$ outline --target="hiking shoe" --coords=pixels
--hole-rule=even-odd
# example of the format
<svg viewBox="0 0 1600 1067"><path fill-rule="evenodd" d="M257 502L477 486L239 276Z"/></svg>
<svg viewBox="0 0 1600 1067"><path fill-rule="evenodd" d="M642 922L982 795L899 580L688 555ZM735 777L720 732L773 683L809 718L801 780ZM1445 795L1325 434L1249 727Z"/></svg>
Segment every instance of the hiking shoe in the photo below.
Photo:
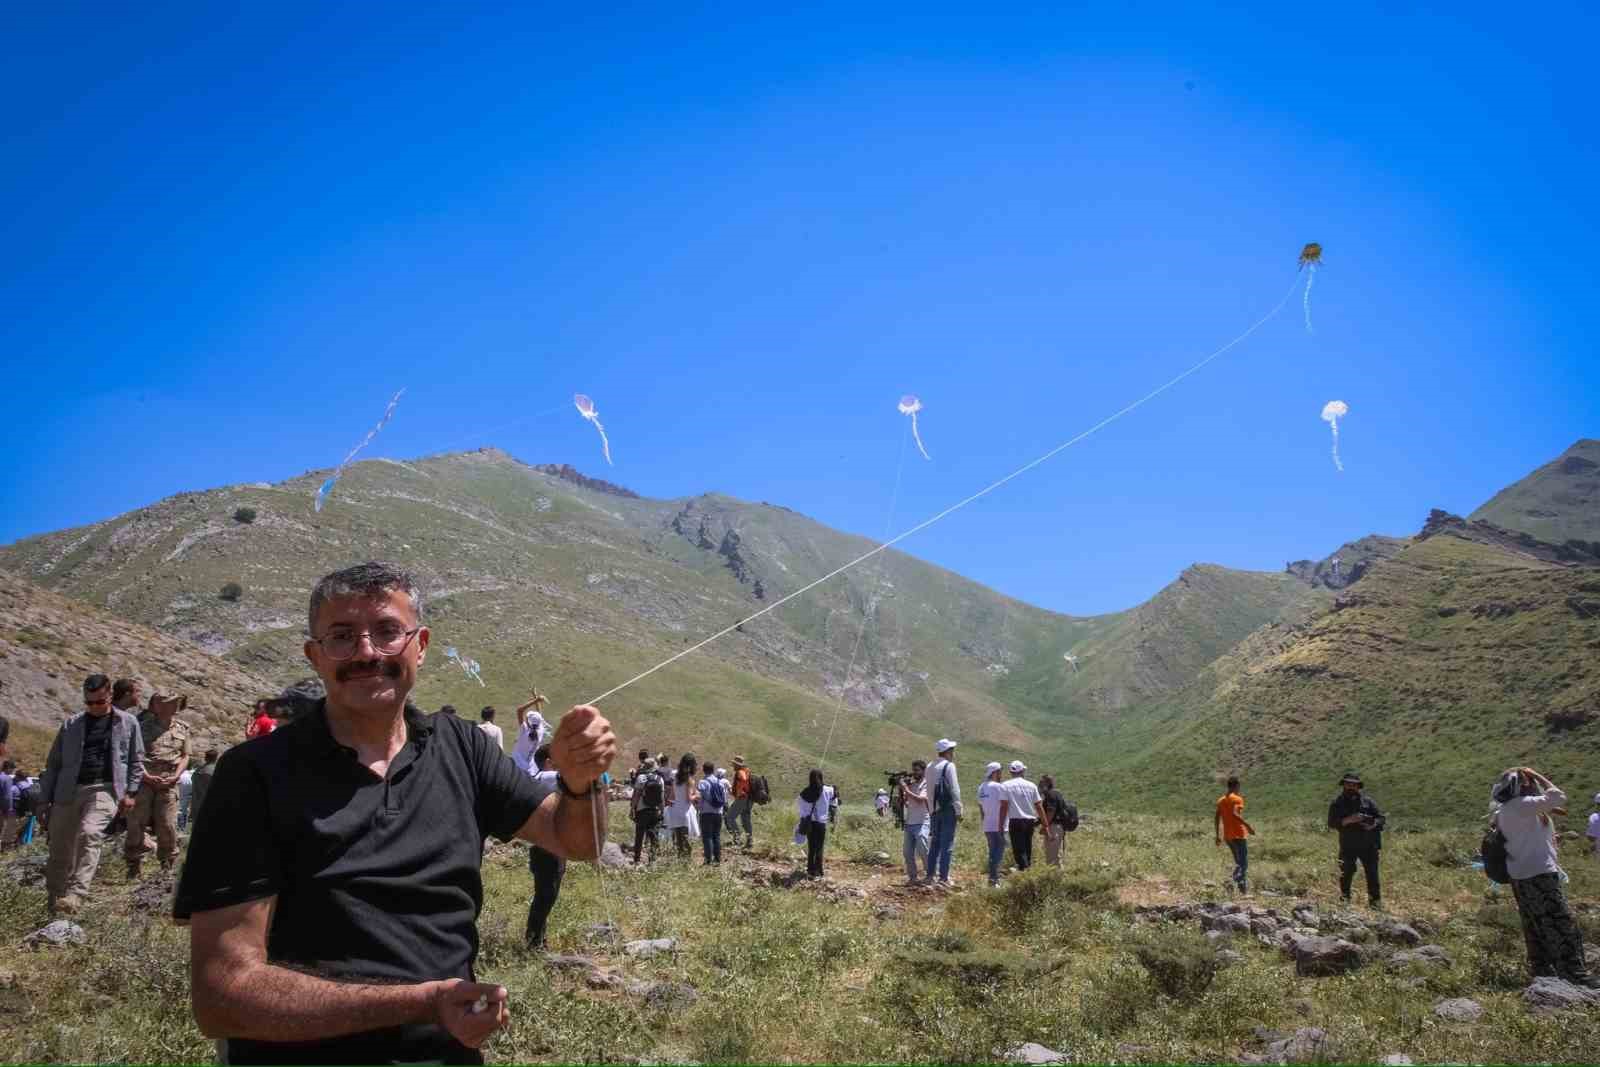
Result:
<svg viewBox="0 0 1600 1067"><path fill-rule="evenodd" d="M1373 900L1369 902L1369 909L1377 912L1384 912L1387 910L1381 900Z"/></svg>
<svg viewBox="0 0 1600 1067"><path fill-rule="evenodd" d="M67 895L49 903L48 911L53 915L61 915L70 916L75 915L80 911L81 901L77 896Z"/></svg>

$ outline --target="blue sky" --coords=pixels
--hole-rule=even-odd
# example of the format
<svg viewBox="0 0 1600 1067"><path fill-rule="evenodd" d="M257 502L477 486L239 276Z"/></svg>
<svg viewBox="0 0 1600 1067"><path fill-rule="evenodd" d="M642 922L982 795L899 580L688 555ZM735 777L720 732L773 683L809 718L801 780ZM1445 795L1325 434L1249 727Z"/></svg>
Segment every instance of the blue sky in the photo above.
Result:
<svg viewBox="0 0 1600 1067"><path fill-rule="evenodd" d="M1136 5L938 8L923 4L865 14L854 4L759 17L674 4L595 15L550 6L304 6L13 9L0 39L8 235L0 281L0 339L14 386L1 401L10 468L0 492L0 541L99 519L177 492L332 467L404 385L402 407L368 454L399 457L494 444L532 462L568 462L654 497L718 491L787 505L833 525L875 536L883 531L905 428L894 401L918 392L930 461L906 460L893 526L906 527L1095 423L1232 337L1280 300L1306 240L1326 246L1307 335L1297 293L1277 319L1202 374L902 547L1014 595L1067 612L1131 607L1195 560L1271 570L1369 532L1411 533L1434 505L1462 512L1600 426L1592 188L1599 149L1586 50L1600 19L1578 5L1433 14L1416 7ZM617 462L604 470L594 433L566 403L577 390L595 397ZM1321 406L1345 399L1344 474L1334 472Z"/></svg>

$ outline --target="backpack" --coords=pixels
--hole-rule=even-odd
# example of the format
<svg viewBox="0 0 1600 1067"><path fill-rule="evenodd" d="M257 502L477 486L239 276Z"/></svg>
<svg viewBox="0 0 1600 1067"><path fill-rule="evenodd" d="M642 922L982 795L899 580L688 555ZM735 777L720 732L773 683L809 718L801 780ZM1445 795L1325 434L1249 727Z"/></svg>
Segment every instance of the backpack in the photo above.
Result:
<svg viewBox="0 0 1600 1067"><path fill-rule="evenodd" d="M940 812L953 806L953 799L947 783L949 775L950 764L946 761L946 766L941 770L939 778L935 785L931 808L932 812Z"/></svg>
<svg viewBox="0 0 1600 1067"><path fill-rule="evenodd" d="M1074 832L1079 828L1080 822L1079 813L1076 805L1068 801L1063 801L1062 816L1064 830L1068 833Z"/></svg>
<svg viewBox="0 0 1600 1067"><path fill-rule="evenodd" d="M1509 884L1511 880L1508 868L1508 851L1506 837L1497 826L1491 826L1484 836L1480 845L1484 874L1493 882L1500 884Z"/></svg>
<svg viewBox="0 0 1600 1067"><path fill-rule="evenodd" d="M718 813L722 812L726 804L725 786L721 781L713 778L708 778L702 782L700 791L701 795L713 813Z"/></svg>
<svg viewBox="0 0 1600 1067"><path fill-rule="evenodd" d="M653 772L647 772L639 776L636 787L640 792L640 799L638 805L639 810L651 809L659 811L663 807L664 801L664 790L660 776Z"/></svg>
<svg viewBox="0 0 1600 1067"><path fill-rule="evenodd" d="M752 776L750 780L750 800L757 805L767 805L770 801L770 790L765 776Z"/></svg>
<svg viewBox="0 0 1600 1067"><path fill-rule="evenodd" d="M34 814L33 808L36 790L24 782L18 784L17 798L13 813L16 817L20 818Z"/></svg>

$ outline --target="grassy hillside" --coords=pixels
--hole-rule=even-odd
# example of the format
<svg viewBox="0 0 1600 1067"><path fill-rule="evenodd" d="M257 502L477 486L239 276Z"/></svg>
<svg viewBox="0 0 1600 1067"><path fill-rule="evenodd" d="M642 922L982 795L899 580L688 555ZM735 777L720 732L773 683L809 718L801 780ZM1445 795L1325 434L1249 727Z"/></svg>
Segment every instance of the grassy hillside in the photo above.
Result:
<svg viewBox="0 0 1600 1067"><path fill-rule="evenodd" d="M1508 529L1528 533L1541 540L1558 544L1573 539L1600 543L1600 439L1581 439L1559 457L1497 494L1469 516Z"/></svg>
<svg viewBox="0 0 1600 1067"><path fill-rule="evenodd" d="M320 472L277 485L256 484L182 495L96 525L28 540L0 550L0 563L39 583L176 635L280 684L303 675L304 604L313 581L327 571L366 558L392 558L415 570L424 582L435 645L416 697L425 706L513 706L536 684L559 706L593 697L867 551L872 542L835 531L784 508L711 494L677 501L647 501L561 471L534 468L494 449L406 462L371 461L349 468L323 513L310 507ZM797 773L824 754L862 789L948 733L966 741L974 758L1051 752L1062 737L1097 729L1093 721L1182 685L1216 655L1314 591L1292 577L1194 567L1149 605L1113 616L1075 618L1042 611L899 552L886 552L606 701L627 747L693 749L724 762L736 752L784 773ZM484 689L441 657L446 645L481 661ZM1076 649L1085 655L1076 674L1061 657ZM237 600L220 595L229 582L240 587Z"/></svg>
<svg viewBox="0 0 1600 1067"><path fill-rule="evenodd" d="M1237 769L1260 801L1296 806L1312 816L1335 791L1335 782L1345 767L1358 767L1378 799L1418 820L1482 811L1491 779L1508 765L1531 763L1587 794L1600 787L1600 569L1556 564L1445 532L1414 543L1341 593L1328 612L1298 625L1263 629L1208 669L1190 686L1151 710L1143 740L1123 734L1104 783L1106 795L1150 797L1152 803L1200 802L1208 784Z"/></svg>

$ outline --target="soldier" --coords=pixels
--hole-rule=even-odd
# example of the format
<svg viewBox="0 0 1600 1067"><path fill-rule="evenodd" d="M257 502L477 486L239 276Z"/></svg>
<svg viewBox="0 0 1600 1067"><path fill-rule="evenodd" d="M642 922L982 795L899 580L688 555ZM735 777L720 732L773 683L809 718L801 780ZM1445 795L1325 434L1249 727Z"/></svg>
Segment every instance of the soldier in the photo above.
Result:
<svg viewBox="0 0 1600 1067"><path fill-rule="evenodd" d="M154 821L158 859L163 872L171 869L178 855L178 833L177 822L179 799L177 785L190 760L190 728L187 722L177 717L177 712L186 707L187 697L158 693L152 695L148 709L139 715L138 721L144 744L144 783L129 814L124 849L128 879L139 878L142 858L147 848L143 829L149 821Z"/></svg>

